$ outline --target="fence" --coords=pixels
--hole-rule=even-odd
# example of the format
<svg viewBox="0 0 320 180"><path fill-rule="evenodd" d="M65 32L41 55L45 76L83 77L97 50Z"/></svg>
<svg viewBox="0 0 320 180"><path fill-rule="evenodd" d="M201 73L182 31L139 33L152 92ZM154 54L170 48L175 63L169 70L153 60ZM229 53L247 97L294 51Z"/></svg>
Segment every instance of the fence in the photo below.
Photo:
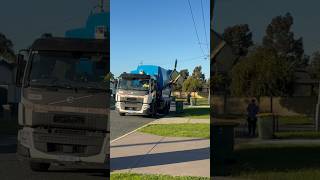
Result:
<svg viewBox="0 0 320 180"><path fill-rule="evenodd" d="M273 112L279 115L284 116L294 116L301 115L314 116L317 99L316 97L310 97L273 97L272 99L269 97L261 97L259 101L260 112L270 112L271 106L271 102L272 102ZM215 114L220 115L224 114L245 115L246 113L246 109L252 98L240 97L213 96L211 99L211 103Z"/></svg>

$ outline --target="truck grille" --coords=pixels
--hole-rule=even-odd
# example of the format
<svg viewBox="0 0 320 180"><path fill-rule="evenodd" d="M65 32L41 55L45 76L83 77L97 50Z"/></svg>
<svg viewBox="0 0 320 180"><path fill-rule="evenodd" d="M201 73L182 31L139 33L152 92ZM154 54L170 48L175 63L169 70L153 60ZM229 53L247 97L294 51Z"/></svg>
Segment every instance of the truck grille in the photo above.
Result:
<svg viewBox="0 0 320 180"><path fill-rule="evenodd" d="M108 128L108 116L106 115L89 114L81 113L68 113L54 112L46 113L34 112L32 113L33 117L32 116L33 120L32 122L34 126L41 126L56 127L60 127L72 129L81 129L98 130L102 130L106 131Z"/></svg>
<svg viewBox="0 0 320 180"><path fill-rule="evenodd" d="M123 102L138 103L143 103L143 98L131 97L120 97L120 101Z"/></svg>
<svg viewBox="0 0 320 180"><path fill-rule="evenodd" d="M87 156L99 154L102 148L104 140L106 134L102 133L89 133L84 130L80 131L71 130L67 129L54 129L50 130L44 129L40 129L42 130L37 130L33 133L34 145L36 149L42 152L53 154L70 154L80 156Z"/></svg>
<svg viewBox="0 0 320 180"><path fill-rule="evenodd" d="M58 123L74 124L84 124L85 122L85 117L81 116L69 115L61 115L57 114L59 115L54 115L53 120L53 122Z"/></svg>

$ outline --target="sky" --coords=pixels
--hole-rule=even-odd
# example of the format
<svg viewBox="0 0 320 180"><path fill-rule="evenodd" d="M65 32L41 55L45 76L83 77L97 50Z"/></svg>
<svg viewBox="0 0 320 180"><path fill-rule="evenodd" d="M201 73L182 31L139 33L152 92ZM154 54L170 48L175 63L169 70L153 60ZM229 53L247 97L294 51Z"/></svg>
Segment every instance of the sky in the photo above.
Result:
<svg viewBox="0 0 320 180"><path fill-rule="evenodd" d="M93 8L98 2L98 0L56 0L52 1L48 0L29 0L25 1L17 0L1 0L0 13L0 20L1 24L0 28L0 32L4 34L13 42L15 51L26 48L37 38L46 32L51 33L55 36L64 36L65 31L70 29L84 27L88 16Z"/></svg>
<svg viewBox="0 0 320 180"><path fill-rule="evenodd" d="M111 29L110 33L111 39L111 53L110 57L111 61L111 71L116 77L125 72L129 72L134 69L140 64L147 65L158 65L167 69L173 69L175 60L178 59L177 70L188 69L191 74L195 66L201 65L204 73L208 78L210 73L209 59L203 58L210 53L206 43L210 40L210 15L209 6L210 0L203 0L204 16L204 22L203 20L201 4L201 0L190 0L200 41L200 45L197 38L188 2L188 0L111 0L111 8L110 23ZM205 29L208 37L206 42ZM199 48L201 44L203 51Z"/></svg>
<svg viewBox="0 0 320 180"><path fill-rule="evenodd" d="M214 28L217 32L222 33L225 28L237 24L248 24L253 33L253 38L255 42L261 43L267 26L271 21L273 17L280 15L285 15L285 13L290 12L294 19L293 31L296 37L303 37L306 54L311 55L315 51L320 49L320 26L319 21L320 13L319 9L320 5L320 0L309 0L307 1L295 0L224 0L216 0L214 14L215 21Z"/></svg>

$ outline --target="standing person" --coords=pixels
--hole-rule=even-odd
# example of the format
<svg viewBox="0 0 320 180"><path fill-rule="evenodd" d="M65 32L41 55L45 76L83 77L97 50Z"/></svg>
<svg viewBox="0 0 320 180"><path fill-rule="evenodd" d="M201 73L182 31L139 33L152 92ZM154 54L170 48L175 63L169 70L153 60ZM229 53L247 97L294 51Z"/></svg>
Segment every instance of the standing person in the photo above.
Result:
<svg viewBox="0 0 320 180"><path fill-rule="evenodd" d="M247 107L247 112L248 118L247 116L248 128L249 136L255 136L255 133L257 121L257 115L259 111L259 107L260 106L256 105L255 99L252 99L250 104Z"/></svg>

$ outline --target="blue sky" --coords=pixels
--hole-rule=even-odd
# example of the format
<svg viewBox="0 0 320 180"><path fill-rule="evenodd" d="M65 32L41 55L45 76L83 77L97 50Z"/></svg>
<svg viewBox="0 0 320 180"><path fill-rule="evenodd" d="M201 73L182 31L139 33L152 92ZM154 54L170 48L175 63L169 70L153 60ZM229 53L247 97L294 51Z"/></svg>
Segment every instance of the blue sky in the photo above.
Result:
<svg viewBox="0 0 320 180"><path fill-rule="evenodd" d="M309 56L315 51L320 49L320 34L319 36L320 28L319 21L320 13L319 9L320 5L320 0L314 0L303 1L299 0L260 0L216 0L215 9L215 29L221 33L226 27L238 24L242 24L246 23L249 24L250 28L253 32L253 38L256 42L261 43L263 37L267 26L271 21L273 17L280 15L285 15L286 12L290 12L294 18L293 30L297 38L303 36L305 51Z"/></svg>
<svg viewBox="0 0 320 180"><path fill-rule="evenodd" d="M111 14L110 18L111 34L111 72L118 76L123 72L127 72L135 68L141 63L145 65L159 65L165 68L173 69L175 59L178 59L178 65L177 70L186 69L191 73L195 66L201 65L203 69L203 73L208 77L210 68L208 59L204 59L204 55L199 46L189 8L188 0L111 0ZM197 28L202 47L207 55L209 50L206 44L205 31L202 19L201 0L190 0L194 15ZM208 41L210 40L209 27L210 17L209 6L210 0L203 0L205 22Z"/></svg>

